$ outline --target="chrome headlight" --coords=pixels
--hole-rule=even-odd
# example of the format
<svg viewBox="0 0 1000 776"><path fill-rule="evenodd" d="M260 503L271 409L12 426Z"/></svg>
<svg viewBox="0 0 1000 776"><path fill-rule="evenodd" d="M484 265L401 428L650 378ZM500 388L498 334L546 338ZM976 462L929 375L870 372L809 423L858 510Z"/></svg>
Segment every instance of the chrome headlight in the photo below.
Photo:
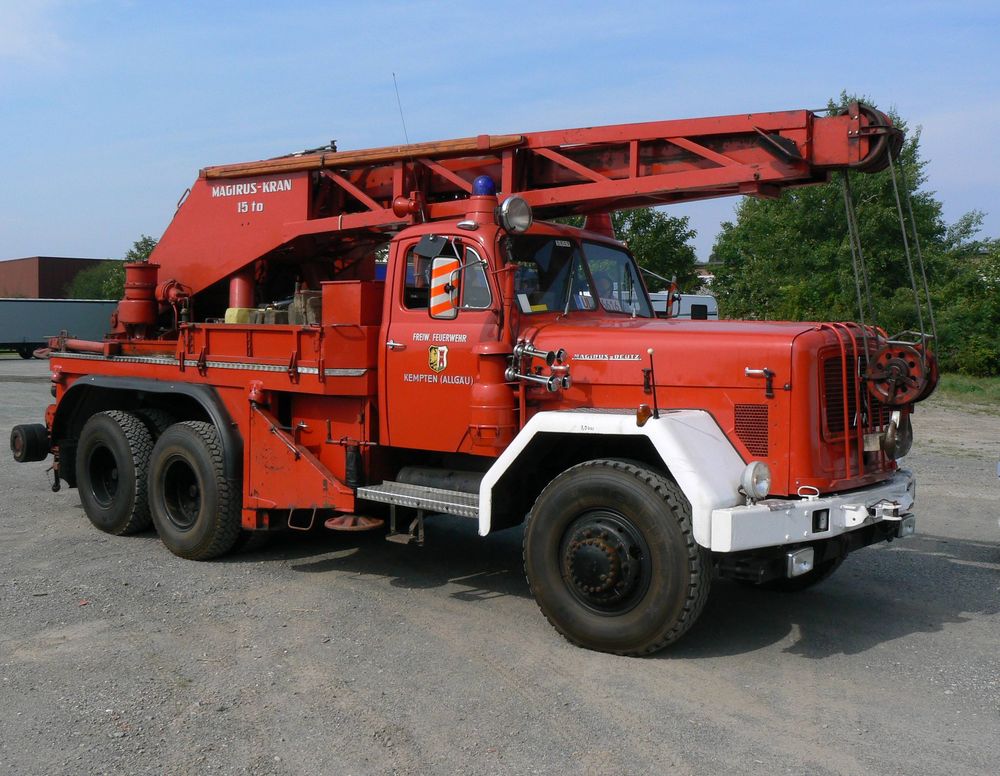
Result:
<svg viewBox="0 0 1000 776"><path fill-rule="evenodd" d="M507 231L513 233L520 233L525 231L531 226L533 219L530 205L522 198L518 196L508 196L499 207L499 224Z"/></svg>
<svg viewBox="0 0 1000 776"><path fill-rule="evenodd" d="M748 498L755 500L765 499L771 489L772 476L768 465L762 461L753 461L746 466L741 477L741 489Z"/></svg>

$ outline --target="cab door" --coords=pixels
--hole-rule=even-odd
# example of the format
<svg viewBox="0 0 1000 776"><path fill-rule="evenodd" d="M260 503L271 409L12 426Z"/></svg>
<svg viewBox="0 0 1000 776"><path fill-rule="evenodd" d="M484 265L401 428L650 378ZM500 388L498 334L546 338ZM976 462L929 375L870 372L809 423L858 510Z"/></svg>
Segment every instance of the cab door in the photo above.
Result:
<svg viewBox="0 0 1000 776"><path fill-rule="evenodd" d="M469 409L472 387L477 375L477 356L473 350L482 340L496 340L497 316L494 308L497 296L482 262L486 254L481 246L459 236L425 236L396 244L397 260L391 264L392 277L387 323L383 328L383 353L380 361L384 402L380 435L383 443L397 447L454 452L470 450ZM437 257L453 258L457 273L451 273L457 292L452 317L441 317L440 295L431 300L431 270Z"/></svg>

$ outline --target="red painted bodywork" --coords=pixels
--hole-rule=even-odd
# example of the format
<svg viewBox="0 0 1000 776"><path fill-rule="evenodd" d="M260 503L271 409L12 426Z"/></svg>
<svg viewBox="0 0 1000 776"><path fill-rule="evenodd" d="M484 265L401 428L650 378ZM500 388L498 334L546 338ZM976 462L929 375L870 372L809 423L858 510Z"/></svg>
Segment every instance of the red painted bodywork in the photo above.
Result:
<svg viewBox="0 0 1000 776"><path fill-rule="evenodd" d="M475 176L491 175L504 197L517 192L534 207L536 216L582 214L736 194L773 196L786 188L824 181L831 170L879 168L892 130L884 115L854 107L843 115L819 117L807 110L473 138L368 151L309 154L202 170L157 247L117 331L98 350L66 347L53 353L57 406L47 414L56 448L73 423L57 409L67 390L86 374L211 385L243 439L244 527L265 528L273 510L354 509L353 489L345 484L347 448L358 448L369 481L389 476L419 453L461 453L489 458L499 455L531 414L543 410L583 407L633 408L652 399L643 387L648 348L653 348L659 406L709 411L745 459L766 459L774 474L774 494L794 494L803 484L824 492L862 485L891 475L893 461L861 456L863 428L836 435L840 420L825 409L819 356L828 352L848 363L839 330L820 324L635 319L598 310L520 316L512 303L513 280L499 247L504 233L494 222L495 197L470 197ZM404 304L407 252L428 233L457 238L487 261L491 308L463 311L453 320L437 320ZM505 380L514 342L525 337L542 349L566 348L572 387L555 393ZM301 324L221 323L226 307L247 308L275 301L301 287L319 292L320 320ZM607 236L537 222L531 232L612 242ZM150 333L149 284L158 282L159 330ZM376 280L376 248L390 239L386 281ZM773 371L773 396L746 369ZM594 355L628 355L630 360L593 360Z"/></svg>

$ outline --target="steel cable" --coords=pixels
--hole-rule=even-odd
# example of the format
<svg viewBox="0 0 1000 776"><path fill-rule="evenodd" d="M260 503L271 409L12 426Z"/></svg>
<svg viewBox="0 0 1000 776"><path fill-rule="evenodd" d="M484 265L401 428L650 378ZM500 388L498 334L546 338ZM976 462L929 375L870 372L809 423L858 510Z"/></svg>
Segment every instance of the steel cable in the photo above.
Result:
<svg viewBox="0 0 1000 776"><path fill-rule="evenodd" d="M915 249L923 283L923 287L928 309L928 313L930 320L932 336L936 344L937 340L936 324L925 267L912 205L912 197L908 185L904 167L900 164L899 173L906 196L907 205Z"/></svg>
<svg viewBox="0 0 1000 776"><path fill-rule="evenodd" d="M890 154L889 161L889 166L900 226L905 256L915 303L921 342L921 358L926 367L927 334L924 327L922 307L914 273L912 258L910 250L905 221L899 190L895 165Z"/></svg>
<svg viewBox="0 0 1000 776"><path fill-rule="evenodd" d="M842 178L842 186L848 230L848 237L850 245L861 323L865 322L866 308L874 326L874 307L872 302L866 265L861 245L860 232L857 221L856 212L853 205L853 194L850 187L849 174L845 171ZM867 307L863 304L862 295L863 290Z"/></svg>
<svg viewBox="0 0 1000 776"><path fill-rule="evenodd" d="M844 171L842 175L842 190L844 198L848 235L852 258L852 266L854 274L857 299L859 307L859 313L866 363L869 354L868 337L868 328L866 324L865 305L862 293L862 278L864 287L864 295L867 301L867 309L872 322L873 330L876 325L874 307L872 303L867 271L861 246L860 233L853 204L853 195L851 191L848 172ZM860 357L858 363L859 375L862 369Z"/></svg>

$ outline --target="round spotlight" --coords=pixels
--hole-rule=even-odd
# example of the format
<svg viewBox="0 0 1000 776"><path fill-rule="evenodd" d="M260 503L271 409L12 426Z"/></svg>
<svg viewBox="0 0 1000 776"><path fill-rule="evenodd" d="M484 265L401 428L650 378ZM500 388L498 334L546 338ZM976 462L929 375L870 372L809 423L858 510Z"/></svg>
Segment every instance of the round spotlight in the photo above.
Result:
<svg viewBox="0 0 1000 776"><path fill-rule="evenodd" d="M741 477L741 487L746 496L754 500L760 500L767 496L771 488L772 476L768 465L761 461L753 461L747 465Z"/></svg>
<svg viewBox="0 0 1000 776"><path fill-rule="evenodd" d="M507 231L513 233L520 233L525 231L531 226L533 219L530 205L522 198L518 196L510 196L504 200L499 209L499 224Z"/></svg>

